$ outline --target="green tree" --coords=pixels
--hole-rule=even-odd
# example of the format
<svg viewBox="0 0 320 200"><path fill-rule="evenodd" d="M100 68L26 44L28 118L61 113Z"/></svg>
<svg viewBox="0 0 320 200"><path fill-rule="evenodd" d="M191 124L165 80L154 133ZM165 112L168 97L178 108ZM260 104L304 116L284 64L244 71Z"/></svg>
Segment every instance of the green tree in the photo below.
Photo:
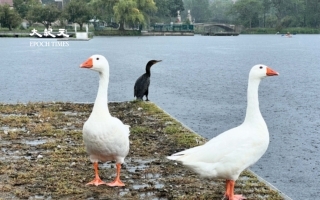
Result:
<svg viewBox="0 0 320 200"><path fill-rule="evenodd" d="M196 22L206 22L211 21L211 18L212 14L208 7L210 7L209 0L187 0L183 1L185 2L184 6L186 10L191 10L192 19L193 18L194 18Z"/></svg>
<svg viewBox="0 0 320 200"><path fill-rule="evenodd" d="M0 22L2 27L10 28L8 29L11 31L15 28L19 26L21 22L21 19L17 11L13 9L12 10L8 4L4 4L6 5L0 5Z"/></svg>
<svg viewBox="0 0 320 200"><path fill-rule="evenodd" d="M14 9L18 12L21 18L24 19L28 21L31 26L32 23L32 19L31 21L28 17L28 13L32 8L32 7L41 5L39 1L37 0L13 0L13 5Z"/></svg>
<svg viewBox="0 0 320 200"><path fill-rule="evenodd" d="M293 6L292 0L271 0L272 6L274 10L275 15L277 18L277 29L280 30L281 30L283 21L285 18L286 17L290 15L290 12L292 12Z"/></svg>
<svg viewBox="0 0 320 200"><path fill-rule="evenodd" d="M157 11L156 3L152 0L134 0L137 2L137 6L139 10L146 14L149 14Z"/></svg>
<svg viewBox="0 0 320 200"><path fill-rule="evenodd" d="M229 23L233 20L232 19L228 13L228 12L231 8L233 4L233 1L231 0L215 0L210 6L211 13L211 17L212 21L220 23Z"/></svg>
<svg viewBox="0 0 320 200"><path fill-rule="evenodd" d="M157 13L155 13L157 16L162 17L168 17L171 15L169 14L170 10L169 12L168 0L154 0L155 3L157 8Z"/></svg>
<svg viewBox="0 0 320 200"><path fill-rule="evenodd" d="M139 11L138 6L136 1L132 0L120 0L113 8L115 16L116 21L120 23L119 31L120 30L124 30L124 27L125 23L131 24L130 23L134 24L139 22L140 24L144 24L145 22L145 20L142 12Z"/></svg>
<svg viewBox="0 0 320 200"><path fill-rule="evenodd" d="M32 8L28 13L27 17L34 22L38 22L43 24L47 29L51 23L57 20L61 14L56 5L52 4L48 4L50 5L37 5L33 7Z"/></svg>
<svg viewBox="0 0 320 200"><path fill-rule="evenodd" d="M113 22L114 18L114 13L113 6L114 8L115 4L119 2L119 0L107 0L109 1L103 0L91 0L90 3L94 13L94 17L97 19L99 19L108 22Z"/></svg>
<svg viewBox="0 0 320 200"><path fill-rule="evenodd" d="M29 10L35 5L40 5L40 2L37 0L13 0L13 5L14 9L18 12L21 18L25 19Z"/></svg>
<svg viewBox="0 0 320 200"><path fill-rule="evenodd" d="M154 0L155 3L157 8L157 12L153 14L155 22L164 21L168 21L170 22L175 21L171 18L175 18L177 15L177 11L179 11L181 12L185 10L183 1L181 0Z"/></svg>
<svg viewBox="0 0 320 200"><path fill-rule="evenodd" d="M167 4L169 12L170 18L178 16L177 15L177 11L183 12L185 10L183 1L181 0L167 0Z"/></svg>
<svg viewBox="0 0 320 200"><path fill-rule="evenodd" d="M142 13L144 17L145 23L142 24L146 24L148 20L148 25L150 21L150 15L153 15L156 11L157 13L157 8L156 3L152 0L136 0L137 4L137 7L141 13Z"/></svg>
<svg viewBox="0 0 320 200"><path fill-rule="evenodd" d="M83 29L83 25L84 23L88 23L89 20L93 18L93 13L91 8L85 0L79 0L77 1L72 1L65 7L63 11L63 15L68 21L79 24L81 30Z"/></svg>
<svg viewBox="0 0 320 200"><path fill-rule="evenodd" d="M305 26L308 26L318 28L320 27L320 1L318 0L305 0L302 2L305 6L304 16L305 22Z"/></svg>
<svg viewBox="0 0 320 200"><path fill-rule="evenodd" d="M259 25L259 14L261 11L262 10L261 1L255 0L239 0L233 5L230 11L229 12L231 16L232 14L236 20L237 18L237 22L249 28L256 27Z"/></svg>
<svg viewBox="0 0 320 200"><path fill-rule="evenodd" d="M267 15L270 11L271 5L271 1L269 0L262 0L262 4L263 18L263 27L266 27L266 17Z"/></svg>

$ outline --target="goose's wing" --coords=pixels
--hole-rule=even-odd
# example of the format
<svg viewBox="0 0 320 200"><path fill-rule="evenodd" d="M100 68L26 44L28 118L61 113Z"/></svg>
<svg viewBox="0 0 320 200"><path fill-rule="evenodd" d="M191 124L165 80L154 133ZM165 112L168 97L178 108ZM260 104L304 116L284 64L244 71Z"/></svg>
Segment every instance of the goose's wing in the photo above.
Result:
<svg viewBox="0 0 320 200"><path fill-rule="evenodd" d="M176 153L169 157L168 159L178 160L184 162L201 162L212 163L230 160L247 156L250 151L255 151L251 149L257 148L260 144L259 140L254 140L252 136L252 130L248 129L248 127L238 126L223 133L210 140L206 144L189 149Z"/></svg>
<svg viewBox="0 0 320 200"><path fill-rule="evenodd" d="M268 143L265 139L261 139L257 136L256 129L253 129L247 126L239 126L223 133L212 139L202 146L195 147L175 154L167 158L180 161L185 165L189 167L198 173L204 176L226 178L235 178L245 169L257 161L267 149Z"/></svg>

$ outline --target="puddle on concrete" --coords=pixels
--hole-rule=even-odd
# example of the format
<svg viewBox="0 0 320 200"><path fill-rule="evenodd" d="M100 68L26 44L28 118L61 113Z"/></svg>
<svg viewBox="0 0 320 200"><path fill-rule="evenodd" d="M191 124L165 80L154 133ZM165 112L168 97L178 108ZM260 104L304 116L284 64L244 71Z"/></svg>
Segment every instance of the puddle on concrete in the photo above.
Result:
<svg viewBox="0 0 320 200"><path fill-rule="evenodd" d="M24 133L26 130L26 128L25 127L21 128L11 128L8 126L2 126L1 128L0 126L0 131L3 131L7 134L9 132L23 131Z"/></svg>
<svg viewBox="0 0 320 200"><path fill-rule="evenodd" d="M151 165L153 161L157 160L155 159L146 159L146 160L131 158L133 159L128 159L128 160L125 165L125 170L126 170L131 174L140 174L142 178L148 180L148 182L152 182L150 184L146 183L140 182L136 184L132 184L130 191L131 190L136 190L140 191L146 189L144 188L149 188L153 187L156 189L160 189L164 187L164 184L158 179L162 176L161 175L160 173L154 173L146 172ZM150 199L150 197L154 197L155 193L151 191L147 191L149 192L143 192L141 197L140 198L144 199L146 198ZM114 168L115 163L105 163L100 166L100 168ZM124 190L119 193L119 195L123 196L127 194L129 191ZM131 176L130 174L129 177Z"/></svg>
<svg viewBox="0 0 320 200"><path fill-rule="evenodd" d="M21 156L9 156L11 157L7 156L3 156L0 158L0 162L2 160L3 161L10 160L8 159L12 160L16 160L21 158Z"/></svg>
<svg viewBox="0 0 320 200"><path fill-rule="evenodd" d="M27 199L30 200L50 200L53 198L50 196L48 197L40 195L34 195L36 196L32 196Z"/></svg>
<svg viewBox="0 0 320 200"><path fill-rule="evenodd" d="M26 144L31 146L35 146L46 143L49 140L45 139L36 139L34 140L15 140L14 143L10 141L2 140L0 141L0 145L3 146L13 144Z"/></svg>
<svg viewBox="0 0 320 200"><path fill-rule="evenodd" d="M45 139L38 139L34 140L25 140L23 143L33 146L35 146L46 143L48 141Z"/></svg>
<svg viewBox="0 0 320 200"><path fill-rule="evenodd" d="M129 193L131 191L128 189L123 189L123 190L119 192L119 196L123 196Z"/></svg>
<svg viewBox="0 0 320 200"><path fill-rule="evenodd" d="M151 187L151 185L143 183L141 184L133 184L132 187L134 190L145 189L143 188ZM148 180L151 181L154 183L154 188L159 189L163 188L164 186L165 185L155 180Z"/></svg>
<svg viewBox="0 0 320 200"><path fill-rule="evenodd" d="M14 114L10 113L12 114L1 114L1 117L15 117L28 116L25 114Z"/></svg>
<svg viewBox="0 0 320 200"><path fill-rule="evenodd" d="M1 148L0 155L0 160L4 160L2 161L9 160L19 159L23 156L21 156L21 152L17 150L18 151L8 151L8 149L6 148Z"/></svg>
<svg viewBox="0 0 320 200"><path fill-rule="evenodd" d="M66 111L64 112L60 112L63 114L67 116L80 116L88 114L85 112L78 112Z"/></svg>
<svg viewBox="0 0 320 200"><path fill-rule="evenodd" d="M8 126L2 126L1 128L0 126L0 130L7 130L11 128Z"/></svg>
<svg viewBox="0 0 320 200"><path fill-rule="evenodd" d="M155 197L154 198L155 194L154 192L146 192L144 193L140 193L140 196L139 194L140 199L149 199L154 200L158 200L160 199Z"/></svg>
<svg viewBox="0 0 320 200"><path fill-rule="evenodd" d="M0 146L3 146L12 144L12 142L10 141L1 140L0 142Z"/></svg>
<svg viewBox="0 0 320 200"><path fill-rule="evenodd" d="M132 158L134 159L129 160L125 163L125 167L127 171L132 172L130 173L139 172L145 170L151 162L155 160L156 159L149 159L145 160L137 159ZM111 168L112 164L114 169L115 164L114 163L106 162L108 163L104 163L99 167L102 168Z"/></svg>
<svg viewBox="0 0 320 200"><path fill-rule="evenodd" d="M127 164L127 166L126 170L132 173L145 170L150 164L151 162L155 160L156 159L149 159L145 160L139 159L133 159L135 158L131 159Z"/></svg>
<svg viewBox="0 0 320 200"><path fill-rule="evenodd" d="M145 177L146 178L151 179L155 179L161 177L161 174L157 173L148 173L144 175Z"/></svg>
<svg viewBox="0 0 320 200"><path fill-rule="evenodd" d="M158 189L160 189L164 187L164 184L160 183L156 183L158 184L155 184L155 188Z"/></svg>
<svg viewBox="0 0 320 200"><path fill-rule="evenodd" d="M131 187L136 190L150 186L147 184L135 184Z"/></svg>

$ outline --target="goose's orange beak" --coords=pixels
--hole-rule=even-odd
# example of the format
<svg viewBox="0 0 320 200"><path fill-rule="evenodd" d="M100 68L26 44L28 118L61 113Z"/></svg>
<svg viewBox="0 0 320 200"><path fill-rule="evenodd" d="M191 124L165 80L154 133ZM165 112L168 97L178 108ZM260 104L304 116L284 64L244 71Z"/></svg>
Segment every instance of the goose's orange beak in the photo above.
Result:
<svg viewBox="0 0 320 200"><path fill-rule="evenodd" d="M268 67L267 66L267 70L266 75L269 76L275 76L279 75L279 73Z"/></svg>
<svg viewBox="0 0 320 200"><path fill-rule="evenodd" d="M92 68L93 66L93 62L92 58L90 58L88 59L79 66L82 68Z"/></svg>

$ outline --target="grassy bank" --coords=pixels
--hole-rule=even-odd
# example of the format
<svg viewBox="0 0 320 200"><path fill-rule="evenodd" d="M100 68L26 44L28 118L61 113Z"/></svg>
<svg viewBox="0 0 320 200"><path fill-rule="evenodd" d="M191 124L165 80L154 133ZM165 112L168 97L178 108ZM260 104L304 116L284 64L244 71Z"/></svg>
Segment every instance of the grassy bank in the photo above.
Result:
<svg viewBox="0 0 320 200"><path fill-rule="evenodd" d="M99 31L94 31L94 35L97 36L141 36L141 32L137 30L123 30L125 31L117 30L103 30Z"/></svg>
<svg viewBox="0 0 320 200"><path fill-rule="evenodd" d="M134 31L128 30L124 31L112 30L105 30L103 31L99 31L89 32L89 38L91 38L94 36L141 36L141 32L139 31ZM1 32L0 30L0 37L30 37L31 30L30 32L28 32L22 31L24 32L16 31L11 31ZM44 32L42 31L38 31L38 33L42 34ZM56 31L52 33L58 33ZM83 32L82 30L81 32Z"/></svg>
<svg viewBox="0 0 320 200"><path fill-rule="evenodd" d="M35 103L8 105L0 103L0 141L2 150L0 152L0 199L78 199L177 199L184 200L201 199L220 200L224 194L224 180L201 180L199 176L188 170L180 164L166 159L165 157L177 151L204 143L204 139L198 135L193 133L152 103L133 101L120 103L110 103L109 108L112 115L117 117L130 126L130 152L123 167L121 180L127 185L122 188L112 188L105 185L95 186L85 186L94 176L93 168L86 153L82 138L82 127L92 110L93 104L54 103ZM250 171L244 171L236 184L236 193L242 193L250 200L279 200L283 199L280 194L261 182ZM115 167L114 163L103 164L99 164L101 179L107 182L112 181L115 175Z"/></svg>
<svg viewBox="0 0 320 200"><path fill-rule="evenodd" d="M259 28L243 29L240 34L278 34L276 33L283 34L289 32L293 34L320 34L320 29L312 28L307 28L295 27L293 28L284 28L280 31L279 31L274 28ZM110 28L103 30L94 30L92 27L88 29L91 34L90 37L95 36L142 36L141 31L137 30L128 30L122 31L115 29ZM39 27L30 27L27 29L16 29L12 31L7 30L9 29L0 28L0 37L29 37L29 33L31 33L31 30L34 28L39 31L37 32L39 33L43 33L44 27L42 26L37 26ZM195 28L194 34L202 34L206 33L203 29L197 28ZM222 29L217 28L212 30L212 32L220 32ZM52 32L58 32L59 27L55 27ZM74 29L69 27L67 30L69 32L74 32ZM83 31L80 32L84 32L84 29Z"/></svg>
<svg viewBox="0 0 320 200"><path fill-rule="evenodd" d="M320 29L310 28L301 28L298 27L294 28L284 28L280 31L277 30L273 28L257 28L245 29L240 33L243 34L275 34L279 32L281 34L285 34L288 32L292 33L293 34L320 34Z"/></svg>

